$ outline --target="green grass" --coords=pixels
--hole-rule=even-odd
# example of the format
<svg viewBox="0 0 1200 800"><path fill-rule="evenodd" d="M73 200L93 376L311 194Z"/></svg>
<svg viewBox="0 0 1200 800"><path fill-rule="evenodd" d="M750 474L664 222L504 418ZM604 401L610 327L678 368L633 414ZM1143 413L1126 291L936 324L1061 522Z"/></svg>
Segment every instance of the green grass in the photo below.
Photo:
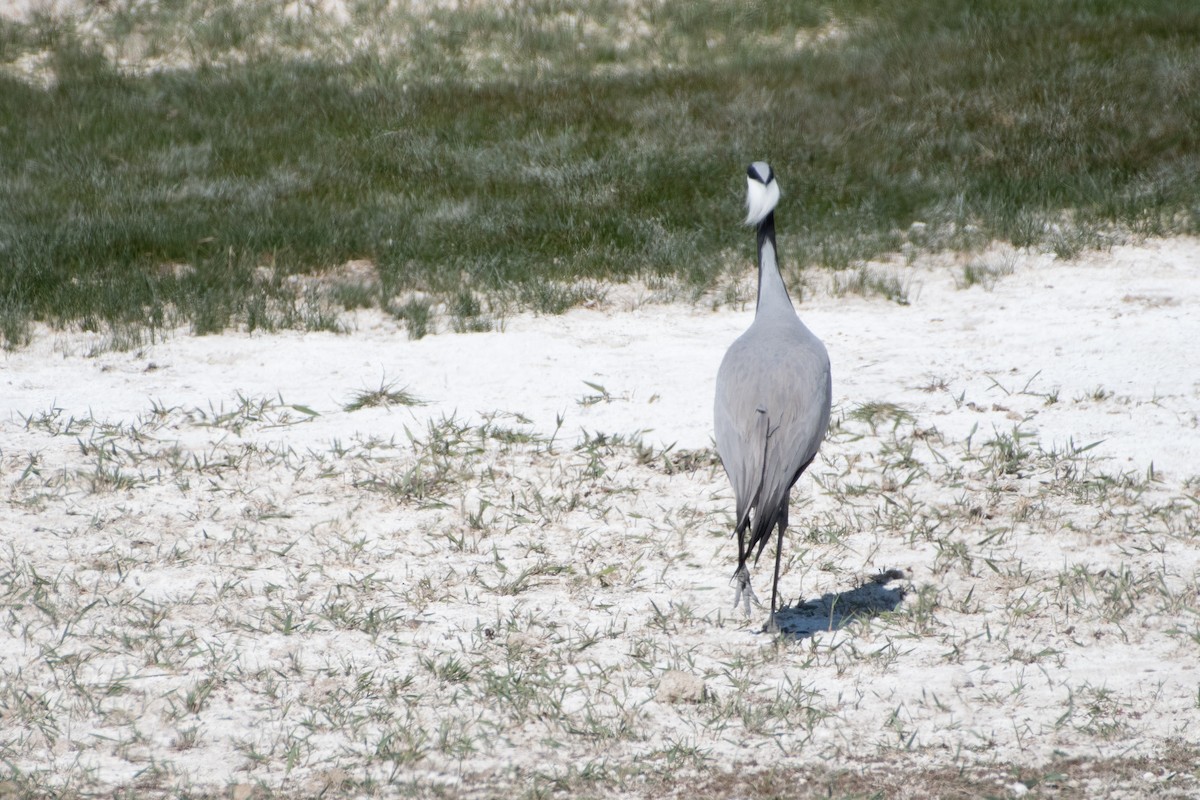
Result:
<svg viewBox="0 0 1200 800"><path fill-rule="evenodd" d="M389 382L383 379L378 388L356 391L349 402L343 405L343 409L347 411L355 411L367 408L382 407L386 408L394 405L407 406L421 405L422 401L417 398L405 389L397 389L395 382Z"/></svg>
<svg viewBox="0 0 1200 800"><path fill-rule="evenodd" d="M0 335L9 347L24 343L31 320L88 327L189 325L200 334L238 326L336 328L328 309L308 312L287 275L328 271L351 259L369 259L379 271L374 296L354 300L384 306L402 291L425 291L452 303L466 287L538 304L542 284L671 276L707 288L748 248L738 224L745 162L768 157L782 178L784 253L789 261L845 269L905 246L917 221L921 249L974 249L993 239L1070 255L1120 236L1196 231L1200 177L1200 10L1188 0L1033 0L687 4L687 8L548 2L412 16L360 2L347 26L305 12L296 20L259 1L146 7L116 2L85 32L64 19L40 14L27 24L0 21Z"/></svg>

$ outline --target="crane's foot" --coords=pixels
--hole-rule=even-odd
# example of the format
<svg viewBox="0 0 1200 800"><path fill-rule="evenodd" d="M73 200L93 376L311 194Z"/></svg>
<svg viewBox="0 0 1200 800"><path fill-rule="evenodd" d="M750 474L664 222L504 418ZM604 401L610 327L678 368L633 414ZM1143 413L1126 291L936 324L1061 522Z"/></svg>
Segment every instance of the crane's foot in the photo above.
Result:
<svg viewBox="0 0 1200 800"><path fill-rule="evenodd" d="M734 609L741 605L747 618L751 615L751 604L760 605L759 601L752 589L748 570L743 564L734 574L733 581L735 588Z"/></svg>
<svg viewBox="0 0 1200 800"><path fill-rule="evenodd" d="M775 611L772 611L763 627L763 632L774 635L780 634L782 631L777 622Z"/></svg>

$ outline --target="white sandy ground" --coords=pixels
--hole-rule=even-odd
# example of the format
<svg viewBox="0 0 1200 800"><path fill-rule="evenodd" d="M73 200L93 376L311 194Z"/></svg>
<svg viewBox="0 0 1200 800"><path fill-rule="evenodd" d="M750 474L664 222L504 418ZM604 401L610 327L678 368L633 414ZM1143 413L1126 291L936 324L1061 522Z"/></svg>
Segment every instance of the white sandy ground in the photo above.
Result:
<svg viewBox="0 0 1200 800"><path fill-rule="evenodd" d="M886 762L892 772L995 763L997 792L1021 794L1011 769L1079 758L1054 780L1079 792L1200 794L1196 773L1148 769L1131 783L1108 785L1079 765L1098 759L1156 755L1200 742L1200 430L1200 241L1183 238L1122 246L1066 264L1040 254L1017 254L992 290L956 288L953 258L893 267L910 284L911 305L814 291L798 309L831 352L836 430L794 499L784 587L793 635L779 644L731 609L730 495L719 467L670 457L711 447L712 380L725 347L750 322L752 311L641 302L636 289L614 288L604 308L507 319L503 331L408 338L392 319L361 313L353 333L178 335L134 351L93 354L99 337L41 331L30 347L0 357L0 716L0 754L14 792L29 775L49 785L171 793L256 784L291 792L552 789L563 776L612 788L615 774L675 776L675 792L720 771L819 766L855 770ZM388 382L427 404L344 410L355 394ZM1006 472L994 460L1012 432L1030 454ZM904 416L868 418L876 403L898 404ZM755 576L760 595L770 590L767 558ZM672 451L648 454L613 437ZM431 429L450 440L435 456Z"/></svg>

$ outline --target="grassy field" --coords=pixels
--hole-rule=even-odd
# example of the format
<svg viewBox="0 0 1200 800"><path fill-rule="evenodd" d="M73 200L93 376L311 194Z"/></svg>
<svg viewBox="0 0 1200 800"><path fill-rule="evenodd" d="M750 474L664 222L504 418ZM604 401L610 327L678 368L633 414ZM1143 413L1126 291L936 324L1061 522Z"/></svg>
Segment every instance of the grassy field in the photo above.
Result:
<svg viewBox="0 0 1200 800"><path fill-rule="evenodd" d="M698 292L719 284L731 265L744 162L764 157L776 165L794 217L783 244L799 263L846 271L879 254L977 248L994 239L1051 250L1065 257L1130 236L1196 231L1200 182L1200 12L1190 0L1121 0L743 3L534 2L411 12L372 2L347 3L341 16L256 0L143 4L114 0L75 20L43 14L0 24L0 333L7 348L27 343L33 320L113 332L115 341L133 344L182 323L199 334L241 327L338 329L341 309L378 305L409 321L418 336L440 303L460 330L482 327L512 308L556 313L595 295L579 280L673 280ZM298 275L333 275L350 260L370 264L371 281L296 281Z"/></svg>

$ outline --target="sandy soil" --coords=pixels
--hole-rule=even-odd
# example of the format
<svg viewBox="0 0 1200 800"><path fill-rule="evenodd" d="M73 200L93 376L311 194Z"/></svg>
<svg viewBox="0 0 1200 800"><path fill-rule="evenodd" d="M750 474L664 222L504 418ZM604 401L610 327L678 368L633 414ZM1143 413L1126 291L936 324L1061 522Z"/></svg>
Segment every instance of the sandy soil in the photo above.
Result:
<svg viewBox="0 0 1200 800"><path fill-rule="evenodd" d="M502 333L439 335L409 342L394 321L372 313L353 319L354 335L299 334L178 337L133 353L88 354L103 346L104 335L46 333L27 350L4 356L9 379L0 389L5 406L27 412L57 406L71 413L124 420L145 410L148 398L175 407L226 401L239 391L250 396L277 395L331 415L355 392L392 382L411 390L427 404L405 414L414 422L456 413L475 420L497 411L523 413L538 430L549 431L558 413L568 412L567 428L642 435L658 444L692 448L710 446L713 378L725 347L752 319L752 301L740 312L651 303L649 292L615 286L602 310L577 310L557 318L522 316L504 321ZM1200 276L1200 244L1185 238L1122 247L1065 265L1045 255L1020 255L1015 275L1000 278L994 289L958 289L960 271L944 265L892 269L911 286L909 306L855 296L807 298L800 315L825 340L835 367L835 403L896 402L959 438L973 427L1010 427L1013 420L1029 417L1045 442L1105 440L1100 452L1124 469L1155 468L1178 479L1195 475L1200 438L1180 434L1196 428L1200 378L1190 353L1200 322L1191 309ZM612 400L580 407L578 400L596 392L584 382L602 385ZM977 408L964 408L949 393L928 391L939 380L951 385ZM1044 395L1054 390L1062 402L1047 405ZM1098 388L1109 397L1086 403ZM984 407L1006 405L1002 414ZM360 420L346 416L351 430Z"/></svg>
<svg viewBox="0 0 1200 800"><path fill-rule="evenodd" d="M504 331L408 339L392 320L359 315L353 334L175 336L132 352L104 352L102 337L48 332L0 361L1 586L0 747L15 792L30 782L153 793L261 786L290 792L609 791L656 773L680 780L770 770L886 769L901 797L905 772L995 765L996 792L1021 795L1036 783L1013 776L1032 769L1067 795L1200 792L1194 769L1153 768L1154 759L1200 740L1200 537L1198 530L1200 241L1176 239L1115 248L1068 264L1034 253L1002 257L1014 270L991 289L955 287L962 268L944 261L893 268L910 281L910 305L812 291L799 313L827 343L835 371L835 430L796 498L784 579L791 635L777 642L731 608L730 492L711 458L711 399L718 360L753 312L646 302L636 289L614 287L606 308L506 320ZM345 410L355 395L389 383L426 404ZM1136 756L1152 765L1108 784L1078 765Z"/></svg>

